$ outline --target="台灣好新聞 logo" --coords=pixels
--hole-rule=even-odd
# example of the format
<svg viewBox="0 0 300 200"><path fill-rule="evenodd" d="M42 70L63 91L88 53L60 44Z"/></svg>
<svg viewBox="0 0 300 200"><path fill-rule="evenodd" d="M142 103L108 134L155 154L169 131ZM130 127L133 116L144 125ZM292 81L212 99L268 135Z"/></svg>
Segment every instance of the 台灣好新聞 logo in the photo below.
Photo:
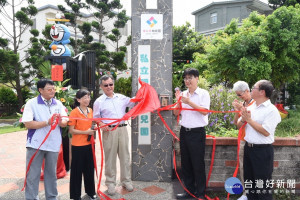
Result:
<svg viewBox="0 0 300 200"><path fill-rule="evenodd" d="M230 178L229 178L225 181L225 185L224 186L226 191L231 194L241 194L243 191L243 187L240 180L238 178L232 177Z"/></svg>

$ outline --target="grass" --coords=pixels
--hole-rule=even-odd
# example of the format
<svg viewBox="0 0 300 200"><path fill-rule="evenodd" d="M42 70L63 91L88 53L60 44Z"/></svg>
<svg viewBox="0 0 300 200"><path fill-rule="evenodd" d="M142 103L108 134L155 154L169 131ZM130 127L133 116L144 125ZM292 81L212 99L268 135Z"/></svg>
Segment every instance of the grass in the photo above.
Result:
<svg viewBox="0 0 300 200"><path fill-rule="evenodd" d="M0 119L16 119L16 120L20 118L18 115L2 116L0 114Z"/></svg>
<svg viewBox="0 0 300 200"><path fill-rule="evenodd" d="M279 124L276 129L275 136L282 137L293 137L300 134L300 110L299 108L296 110L290 110L288 111L289 113L288 117L282 120Z"/></svg>
<svg viewBox="0 0 300 200"><path fill-rule="evenodd" d="M27 129L18 127L11 126L3 126L5 127L0 127L0 134L2 134L14 132L25 130Z"/></svg>

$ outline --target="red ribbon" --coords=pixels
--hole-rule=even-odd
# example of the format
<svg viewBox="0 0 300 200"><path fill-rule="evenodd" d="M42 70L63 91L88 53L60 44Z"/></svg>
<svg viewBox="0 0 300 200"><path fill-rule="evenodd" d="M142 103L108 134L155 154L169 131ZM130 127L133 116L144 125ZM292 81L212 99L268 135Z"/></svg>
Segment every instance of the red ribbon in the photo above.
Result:
<svg viewBox="0 0 300 200"><path fill-rule="evenodd" d="M238 135L238 139L237 152L237 162L235 170L233 174L233 177L236 177L238 172L239 164L239 154L240 144L242 131L245 126L246 126L247 122L246 122L241 126L243 127L240 127ZM228 193L227 196L227 200L229 200L230 193Z"/></svg>
<svg viewBox="0 0 300 200"><path fill-rule="evenodd" d="M101 133L100 128L101 127L97 126L98 133L100 146L101 154L101 163L100 176L98 182L97 189L97 193L100 199L103 200L113 200L105 194L106 193L101 192L100 188L101 184L103 168L103 157L104 159L103 147ZM96 171L97 171L97 166L95 164L95 160L94 163ZM117 200L126 200L123 198L119 199ZM95 152L93 152L94 156L95 158ZM98 123L97 125L99 125Z"/></svg>
<svg viewBox="0 0 300 200"><path fill-rule="evenodd" d="M97 193L101 199L108 200L113 200L100 191L100 187L101 183L103 167L103 156L104 158L101 134L100 129L113 124L117 125L111 130L115 130L117 128L121 121L127 120L130 118L138 116L140 114L151 111L153 112L156 108L159 116L163 123L175 139L179 141L179 139L176 135L170 128L166 122L161 115L159 111L168 110L179 110L179 114L180 114L182 110L198 111L202 112L221 113L234 113L239 111L217 111L202 109L198 109L182 108L181 97L179 98L178 102L159 109L159 103L158 99L152 96L157 96L156 92L150 85L143 82L139 80L143 90L138 90L139 98L138 98L132 100L139 102L130 112L125 114L121 119L109 118L95 118L87 119L75 118L73 119L89 120L93 121L112 120L112 122L104 125L100 127L97 127L99 136L99 140L101 152L101 167L99 180L97 188ZM59 118L57 118L55 123L51 125L51 129L50 130L37 150L30 160L29 164L28 164L26 173L25 177L24 186L22 190L23 191L26 185L26 178L30 168L31 163L35 156L50 134L52 130L54 130L58 123ZM214 161L215 150L216 142L214 136L207 135L206 137L214 138L213 139L212 158L209 173L207 179L206 184L207 186L212 172ZM93 155L94 167L95 168L97 177L98 177L97 166L94 146L95 144L94 138L92 135L91 139ZM176 161L174 156L174 161L175 171L178 178L181 184L182 184L181 180L177 173L176 168ZM237 155L237 166L233 176L237 175L238 167L239 157ZM151 103L154 105L149 105L149 99L153 100L157 103ZM197 198L192 194L182 185L185 190L192 196ZM239 153L240 135L239 133L238 146L238 151ZM179 103L179 109L174 107ZM142 109L143 105L147 107L147 109ZM177 122L179 122L179 115L177 116ZM220 199L217 196L215 199L216 200ZM152 94L150 98L148 93ZM211 199L207 195L206 198ZM121 200L126 200L122 198Z"/></svg>
<svg viewBox="0 0 300 200"><path fill-rule="evenodd" d="M45 142L48 138L50 134L56 127L59 121L60 117L56 117L55 123L53 120L54 116L57 116L57 114L54 114L51 119L51 127L49 131L40 145L34 154L31 158L27 166L27 168L24 181L24 185L21 191L25 191L24 190L26 186L28 172L29 172L31 164L32 164L34 158L38 152L40 148Z"/></svg>

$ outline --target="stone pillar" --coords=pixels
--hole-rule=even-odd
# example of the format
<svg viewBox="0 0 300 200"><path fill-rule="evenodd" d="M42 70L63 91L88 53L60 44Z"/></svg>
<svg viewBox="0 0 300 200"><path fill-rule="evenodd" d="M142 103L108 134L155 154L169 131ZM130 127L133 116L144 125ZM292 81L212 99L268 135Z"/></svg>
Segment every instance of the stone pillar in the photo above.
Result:
<svg viewBox="0 0 300 200"><path fill-rule="evenodd" d="M173 24L172 13L173 0L131 0L132 10L132 80L133 96L138 89L138 77L147 82L155 88L160 98L163 97L165 103L172 104L172 28ZM141 181L160 181L167 182L171 181L173 165L172 164L172 136L164 126L162 122L156 113L151 113L132 119L132 180ZM172 111L162 111L162 115L172 129Z"/></svg>

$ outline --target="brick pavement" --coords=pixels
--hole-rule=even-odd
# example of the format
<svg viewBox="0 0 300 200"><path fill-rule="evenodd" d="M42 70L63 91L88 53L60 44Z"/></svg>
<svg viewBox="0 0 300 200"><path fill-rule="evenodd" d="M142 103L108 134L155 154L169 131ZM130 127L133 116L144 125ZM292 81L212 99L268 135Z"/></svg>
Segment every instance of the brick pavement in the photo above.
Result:
<svg viewBox="0 0 300 200"><path fill-rule="evenodd" d="M26 137L27 132L25 131L5 134L0 134L0 200L17 200L24 199L24 192L20 192L23 186L25 173ZM174 183L150 182L141 182L133 181L134 188L134 192L128 192L119 185L117 187L117 194L112 197L116 199L121 198L136 200L151 200L174 199ZM58 180L58 190L59 194L58 199L63 200L69 199L69 172L66 177ZM43 200L45 199L44 192L44 184L41 180L39 190L39 198ZM104 192L108 189L104 184L105 176L103 176L101 184L101 191ZM97 153L97 158L98 168L100 165L100 153ZM96 152L100 152L99 144L96 144ZM85 195L84 190L82 190L83 199L87 199ZM118 169L118 173L117 180L119 177L119 166Z"/></svg>

